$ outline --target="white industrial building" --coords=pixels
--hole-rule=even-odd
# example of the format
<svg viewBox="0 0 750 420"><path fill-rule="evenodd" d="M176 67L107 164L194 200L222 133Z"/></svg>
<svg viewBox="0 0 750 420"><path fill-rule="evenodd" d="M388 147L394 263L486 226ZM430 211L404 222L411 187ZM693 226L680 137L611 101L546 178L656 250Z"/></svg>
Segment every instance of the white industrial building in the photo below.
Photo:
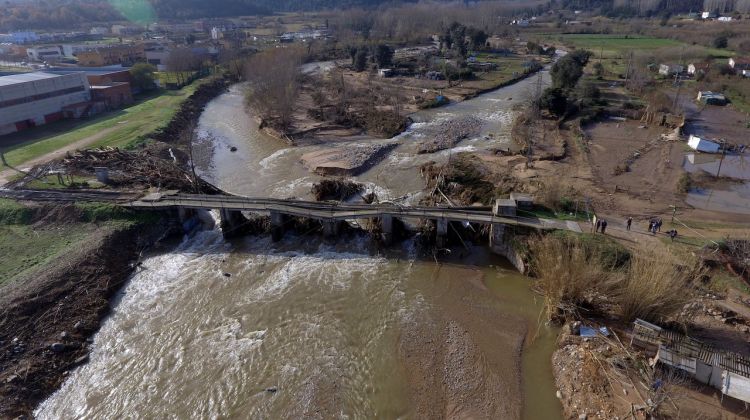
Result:
<svg viewBox="0 0 750 420"><path fill-rule="evenodd" d="M37 61L56 61L62 58L63 56L60 46L43 46L33 47L27 48L27 55L30 60Z"/></svg>
<svg viewBox="0 0 750 420"><path fill-rule="evenodd" d="M0 135L6 134L66 118L77 118L87 114L90 110L90 87L84 72L60 75L41 72L34 72L0 77Z"/></svg>

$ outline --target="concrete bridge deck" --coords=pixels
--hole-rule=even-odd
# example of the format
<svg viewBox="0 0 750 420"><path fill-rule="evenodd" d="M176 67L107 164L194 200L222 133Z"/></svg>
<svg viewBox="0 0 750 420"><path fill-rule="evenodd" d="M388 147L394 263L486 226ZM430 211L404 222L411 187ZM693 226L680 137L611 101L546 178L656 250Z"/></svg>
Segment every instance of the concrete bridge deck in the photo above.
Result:
<svg viewBox="0 0 750 420"><path fill-rule="evenodd" d="M158 193L142 196L136 193L127 193L111 191L5 190L0 190L0 196L19 200L63 202L90 201L109 202L126 207L137 209L167 209L172 208L195 209L214 209L230 211L242 211L267 214L276 213L292 216L306 217L326 221L337 221L376 218L387 216L398 218L423 218L449 221L519 226L543 230L566 230L580 233L582 230L577 222L531 217L509 216L501 216L494 214L491 207L445 207L403 206L391 203L369 204L340 203L336 202L317 202L289 199L258 198L227 195L204 195L173 193Z"/></svg>

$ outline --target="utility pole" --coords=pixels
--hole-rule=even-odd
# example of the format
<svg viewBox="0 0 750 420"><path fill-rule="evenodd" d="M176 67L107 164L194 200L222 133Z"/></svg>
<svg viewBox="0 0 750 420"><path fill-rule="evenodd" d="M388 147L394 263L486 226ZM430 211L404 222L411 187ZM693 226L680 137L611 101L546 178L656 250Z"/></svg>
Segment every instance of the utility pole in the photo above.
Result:
<svg viewBox="0 0 750 420"><path fill-rule="evenodd" d="M720 161L716 176L717 178L720 176L720 172L723 162L724 158L726 154L726 140L723 139L721 142L722 148L722 153Z"/></svg>
<svg viewBox="0 0 750 420"><path fill-rule="evenodd" d="M677 207L678 206L674 205L669 206L673 209L671 222L673 225L676 215Z"/></svg>
<svg viewBox="0 0 750 420"><path fill-rule="evenodd" d="M624 87L627 89L630 79L631 68L632 64L633 54L632 49L629 54L629 57L626 71Z"/></svg>
<svg viewBox="0 0 750 420"><path fill-rule="evenodd" d="M676 112L679 98L681 91L681 85L680 76L679 74L675 74L675 83L677 86L677 90L674 101L673 106L673 112Z"/></svg>

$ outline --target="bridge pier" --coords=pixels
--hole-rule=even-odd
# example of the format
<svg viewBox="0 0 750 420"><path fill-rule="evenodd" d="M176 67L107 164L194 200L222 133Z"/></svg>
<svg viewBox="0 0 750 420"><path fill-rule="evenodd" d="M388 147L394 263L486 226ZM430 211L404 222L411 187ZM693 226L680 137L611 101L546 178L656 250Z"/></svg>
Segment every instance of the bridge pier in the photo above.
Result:
<svg viewBox="0 0 750 420"><path fill-rule="evenodd" d="M341 225L341 221L335 220L322 221L323 225L323 232L325 237L333 237L338 235L340 231Z"/></svg>
<svg viewBox="0 0 750 420"><path fill-rule="evenodd" d="M389 215L383 215L380 217L381 225L381 233L382 237L381 238L383 242L386 246L391 245L393 241L393 216Z"/></svg>
<svg viewBox="0 0 750 420"><path fill-rule="evenodd" d="M249 220L238 210L221 209L219 210L220 216L220 226L224 237L227 238L235 237L243 234Z"/></svg>
<svg viewBox="0 0 750 420"><path fill-rule="evenodd" d="M444 248L447 244L448 225L449 223L448 219L442 218L437 218L436 221L436 246L439 248Z"/></svg>
<svg viewBox="0 0 750 420"><path fill-rule="evenodd" d="M280 241L283 237L284 233L284 224L285 218L283 213L272 211L270 213L271 229L271 233L272 241L276 242Z"/></svg>

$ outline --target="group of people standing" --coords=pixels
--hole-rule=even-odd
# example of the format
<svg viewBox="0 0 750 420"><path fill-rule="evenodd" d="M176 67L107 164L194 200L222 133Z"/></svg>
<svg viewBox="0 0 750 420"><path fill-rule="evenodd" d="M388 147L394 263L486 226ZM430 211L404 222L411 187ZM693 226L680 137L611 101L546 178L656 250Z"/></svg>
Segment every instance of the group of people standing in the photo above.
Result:
<svg viewBox="0 0 750 420"><path fill-rule="evenodd" d="M661 229L663 222L661 218L651 218L649 221L648 230L652 235L656 235L656 233L661 231ZM594 216L593 223L596 233L600 232L604 234L606 231L607 225L607 221L604 219L600 219ZM629 231L631 230L633 219L632 217L628 217L625 222L626 230ZM677 229L673 229L667 232L673 242L677 235Z"/></svg>

